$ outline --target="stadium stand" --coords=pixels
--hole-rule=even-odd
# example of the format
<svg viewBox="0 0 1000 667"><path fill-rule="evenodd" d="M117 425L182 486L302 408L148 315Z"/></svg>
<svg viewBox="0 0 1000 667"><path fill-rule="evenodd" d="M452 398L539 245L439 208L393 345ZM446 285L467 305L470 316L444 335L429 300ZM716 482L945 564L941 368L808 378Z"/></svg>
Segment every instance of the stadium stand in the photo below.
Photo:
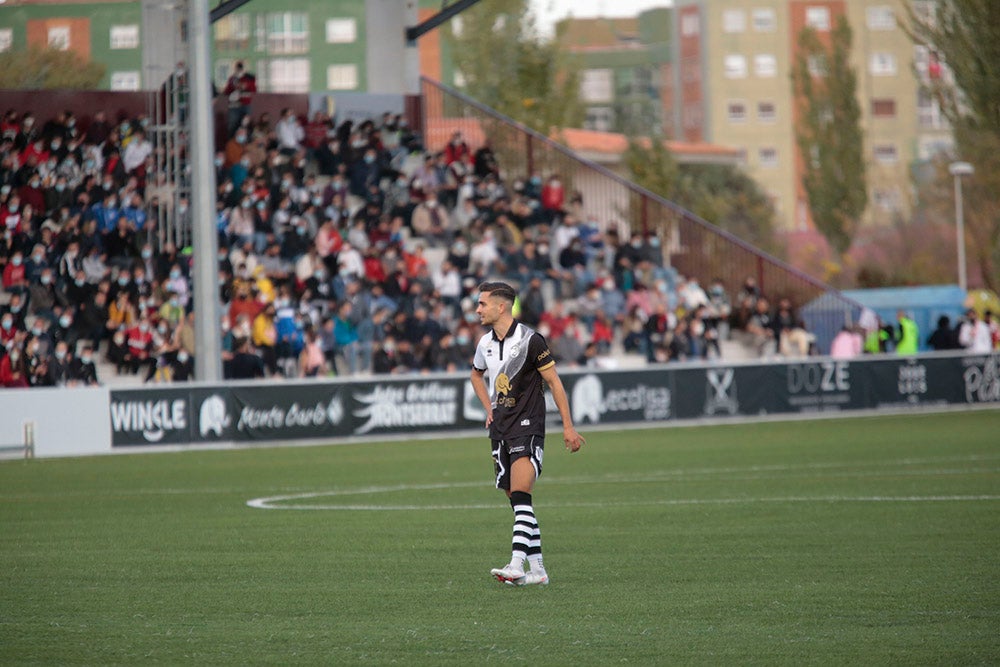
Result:
<svg viewBox="0 0 1000 667"><path fill-rule="evenodd" d="M465 369L480 331L475 311L476 285L488 278L506 278L519 289L519 317L547 336L560 363L598 368L629 367L658 362L810 354L815 345L789 308L769 310L752 277L737 286L717 277L705 287L667 262L663 232L596 218L583 204L589 193L569 190L556 166L543 172L507 167L484 132L453 130L433 148L400 115L382 114L360 123L335 122L321 112L304 119L287 108L272 122L270 113L246 116L222 144L216 158L219 291L225 314L220 324L226 377L245 377L244 353L260 357L260 375L271 378L374 373L422 373ZM149 121L142 113L110 122L104 113L80 122L69 111L37 123L30 109L11 109L0 124L0 262L2 266L0 383L8 387L95 384L127 385L190 380L195 359L191 295L191 250L182 236L164 234L164 202L177 201L167 212L174 229L191 226L185 197L172 195L161 146L149 140Z"/></svg>

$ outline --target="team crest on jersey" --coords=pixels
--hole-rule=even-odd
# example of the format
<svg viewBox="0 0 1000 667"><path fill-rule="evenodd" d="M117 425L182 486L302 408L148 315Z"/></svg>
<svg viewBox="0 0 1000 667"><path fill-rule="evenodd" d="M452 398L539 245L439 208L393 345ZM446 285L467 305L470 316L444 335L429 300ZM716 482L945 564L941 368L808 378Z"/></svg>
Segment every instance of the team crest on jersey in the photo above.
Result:
<svg viewBox="0 0 1000 667"><path fill-rule="evenodd" d="M495 385L498 394L501 394L505 395L509 393L511 389L510 378L504 373L499 373L496 378Z"/></svg>
<svg viewBox="0 0 1000 667"><path fill-rule="evenodd" d="M515 345L511 347L510 352L511 356L517 356L519 352L519 345Z"/></svg>

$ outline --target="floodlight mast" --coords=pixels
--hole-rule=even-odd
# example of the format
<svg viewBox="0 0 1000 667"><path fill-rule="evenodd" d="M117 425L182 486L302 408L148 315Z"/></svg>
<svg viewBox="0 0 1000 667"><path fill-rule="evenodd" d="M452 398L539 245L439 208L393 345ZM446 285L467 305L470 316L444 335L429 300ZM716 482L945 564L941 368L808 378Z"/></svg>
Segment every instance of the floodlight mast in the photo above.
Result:
<svg viewBox="0 0 1000 667"><path fill-rule="evenodd" d="M191 136L189 142L193 254L193 278L195 318L195 379L204 382L220 382L222 378L220 327L221 304L217 283L218 266L217 262L218 242L216 227L215 202L216 185L213 158L214 136L212 119L210 26L207 0L188 0L188 33Z"/></svg>

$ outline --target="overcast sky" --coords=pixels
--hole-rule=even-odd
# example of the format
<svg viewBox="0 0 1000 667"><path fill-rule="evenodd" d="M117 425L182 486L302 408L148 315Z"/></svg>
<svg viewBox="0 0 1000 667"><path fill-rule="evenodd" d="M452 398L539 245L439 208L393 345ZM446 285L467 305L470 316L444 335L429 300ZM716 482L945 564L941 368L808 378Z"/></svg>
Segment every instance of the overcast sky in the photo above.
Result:
<svg viewBox="0 0 1000 667"><path fill-rule="evenodd" d="M599 16L612 17L627 17L636 15L645 9L668 6L672 4L671 0L530 0L532 6L539 19L539 25L546 33L550 32L553 24L558 20L571 15L577 18L591 18Z"/></svg>

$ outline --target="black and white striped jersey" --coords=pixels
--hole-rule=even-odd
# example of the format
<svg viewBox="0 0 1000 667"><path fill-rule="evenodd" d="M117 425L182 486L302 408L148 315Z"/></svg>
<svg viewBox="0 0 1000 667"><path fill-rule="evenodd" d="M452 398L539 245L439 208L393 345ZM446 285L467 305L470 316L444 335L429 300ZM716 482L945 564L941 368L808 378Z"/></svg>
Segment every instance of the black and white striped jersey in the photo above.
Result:
<svg viewBox="0 0 1000 667"><path fill-rule="evenodd" d="M497 440L529 435L544 435L545 401L543 382L540 371L552 366L555 362L543 336L524 324L514 321L510 329L501 340L492 329L479 340L473 362L474 368L485 373L488 377L487 384L493 409L493 421L490 428L490 439Z"/></svg>

